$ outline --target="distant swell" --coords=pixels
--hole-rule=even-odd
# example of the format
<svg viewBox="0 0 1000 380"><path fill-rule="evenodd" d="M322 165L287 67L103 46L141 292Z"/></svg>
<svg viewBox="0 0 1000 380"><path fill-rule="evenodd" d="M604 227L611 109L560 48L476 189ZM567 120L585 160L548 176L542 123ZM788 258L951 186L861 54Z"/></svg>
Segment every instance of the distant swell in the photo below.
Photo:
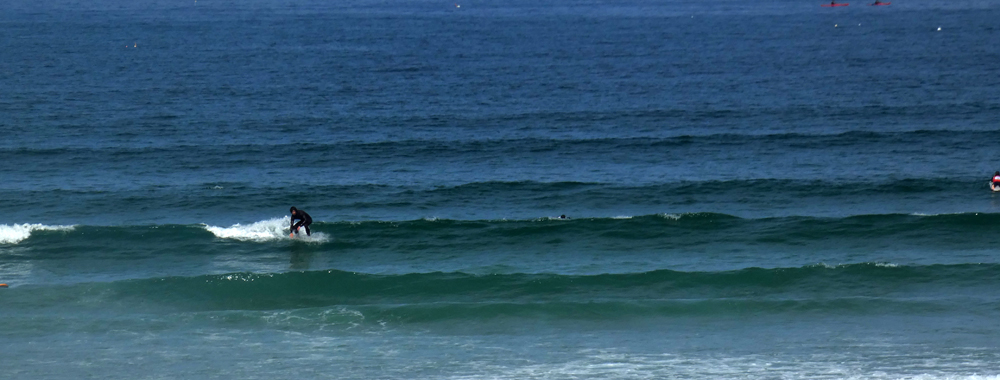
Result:
<svg viewBox="0 0 1000 380"><path fill-rule="evenodd" d="M338 215L349 220L364 218L401 220L435 216L456 219L468 214L478 218L510 218L523 219L564 214L574 217L603 216L634 216L663 212L672 213L705 211L755 217L800 215L805 216L842 216L862 213L869 214L890 213L899 211L937 213L988 209L992 198L998 196L988 190L986 177L885 177L876 180L852 179L769 179L735 178L724 180L690 180L661 183L498 181L438 184L431 186L416 184L394 186L373 184L308 185L268 184L243 182L213 182L188 185L141 187L115 190L119 184L97 190L0 190L0 197L24 200L22 205L0 205L0 214L10 218L21 213L19 207L46 209L48 201L57 200L78 210L102 210L114 207L146 210L150 217L138 223L173 221L185 224L207 222L227 237L248 240L272 240L278 237L276 231L256 231L252 237L246 229L237 237L222 230L239 221L244 228L274 213L276 206L288 203L287 194L302 194L310 196L308 209L316 218L330 220L329 215ZM114 213L91 215L83 220L73 219L68 212L41 213L35 222L57 221L61 224L117 224Z"/></svg>
<svg viewBox="0 0 1000 380"><path fill-rule="evenodd" d="M400 275L376 275L336 271L294 272L275 274L239 273L122 281L64 286L21 287L8 302L53 307L60 305L89 308L93 307L143 305L190 311L255 310L285 310L339 307L393 314L410 319L460 318L466 314L479 319L503 315L544 315L570 317L616 318L620 316L707 314L734 315L750 312L780 312L915 313L944 311L954 302L988 305L997 301L987 290L1000 285L1000 264L982 264L911 266L864 263L838 266L817 265L795 268L756 268L719 272L683 272L664 270L641 273L580 276L547 274L475 275L460 273L416 273ZM956 292L967 296L954 299Z"/></svg>
<svg viewBox="0 0 1000 380"><path fill-rule="evenodd" d="M1000 130L929 130L925 129L884 132L850 130L837 133L739 133L679 134L675 132L665 134L636 134L626 137L541 138L535 137L509 138L467 138L457 141L446 135L433 139L412 139L323 143L275 143L264 140L244 143L203 145L175 144L156 146L141 145L135 146L110 145L97 148L78 146L74 140L69 140L67 145L56 147L47 146L40 148L0 146L0 157L7 155L34 156L66 155L98 157L109 153L128 158L151 154L192 153L199 157L216 153L221 149L228 154L286 155L290 153L325 153L336 152L356 154L370 152L375 148L379 151L389 151L419 155L423 153L467 152L471 150L490 151L504 151L516 146L531 151L587 148L592 149L630 149L635 150L696 145L768 145L797 148L809 147L822 148L833 146L903 144L923 143L929 140L947 143L1000 139ZM587 113L553 115L564 121L593 120L595 116ZM716 117L733 118L729 112L716 113Z"/></svg>

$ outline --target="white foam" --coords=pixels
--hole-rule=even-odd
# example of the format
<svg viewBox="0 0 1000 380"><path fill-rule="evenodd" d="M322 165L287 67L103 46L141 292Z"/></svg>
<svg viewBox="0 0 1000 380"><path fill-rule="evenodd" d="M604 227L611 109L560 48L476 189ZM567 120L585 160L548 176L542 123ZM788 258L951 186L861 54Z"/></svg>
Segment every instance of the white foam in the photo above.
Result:
<svg viewBox="0 0 1000 380"><path fill-rule="evenodd" d="M899 265L894 263L888 262L868 262L862 263L840 264L833 265L821 262L820 263L804 266L807 268L839 269L846 268L850 266L857 265L871 265L876 267L895 268L899 267Z"/></svg>
<svg viewBox="0 0 1000 380"><path fill-rule="evenodd" d="M502 374L487 376L479 374L453 376L449 379L530 379L551 378L553 374L560 374L559 378L585 378L618 379L651 378L768 379L773 378L795 380L801 379L886 380L1000 380L1000 376L989 374L949 374L948 371L962 371L961 367L951 367L946 364L935 373L896 373L880 371L868 372L858 369L865 361L857 360L846 362L833 360L821 356L807 359L787 358L759 355L728 357L712 356L708 357L687 355L604 352L600 350L580 350L575 359L569 361L532 363L519 367L505 368Z"/></svg>
<svg viewBox="0 0 1000 380"><path fill-rule="evenodd" d="M16 244L28 238L33 231L68 231L74 229L75 226L59 226L61 225L52 226L40 224L14 224L12 225L0 225L0 244Z"/></svg>
<svg viewBox="0 0 1000 380"><path fill-rule="evenodd" d="M205 225L205 229L212 233L218 238L257 242L275 241L279 240L290 239L288 235L290 231L289 227L290 221L288 217L281 217L260 221L247 225L235 224L229 227L222 227ZM311 236L299 235L294 239L307 242L325 242L329 240L326 234L318 232Z"/></svg>
<svg viewBox="0 0 1000 380"><path fill-rule="evenodd" d="M324 233L320 232L312 232L311 235L306 235L302 233L298 234L293 240L300 241L310 243L321 243L328 242L330 239L328 235Z"/></svg>
<svg viewBox="0 0 1000 380"><path fill-rule="evenodd" d="M943 216L966 215L978 215L981 213L973 212L964 212L942 213L933 213L931 214L915 212L908 215L914 216L927 217Z"/></svg>
<svg viewBox="0 0 1000 380"><path fill-rule="evenodd" d="M658 214L660 217L673 220L677 220L681 219L683 215L681 214L667 214L663 213L665 214Z"/></svg>

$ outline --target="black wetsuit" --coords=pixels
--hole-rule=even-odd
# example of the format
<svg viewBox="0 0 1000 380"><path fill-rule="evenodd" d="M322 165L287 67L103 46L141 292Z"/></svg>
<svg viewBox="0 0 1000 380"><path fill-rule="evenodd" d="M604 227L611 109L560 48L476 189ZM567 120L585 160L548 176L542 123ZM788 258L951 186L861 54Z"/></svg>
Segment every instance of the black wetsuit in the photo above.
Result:
<svg viewBox="0 0 1000 380"><path fill-rule="evenodd" d="M296 210L295 214L291 216L291 231L296 233L299 226L304 227L307 234L307 236L311 236L311 232L309 226L312 222L312 218L305 212L301 210ZM296 222L297 219L300 222Z"/></svg>

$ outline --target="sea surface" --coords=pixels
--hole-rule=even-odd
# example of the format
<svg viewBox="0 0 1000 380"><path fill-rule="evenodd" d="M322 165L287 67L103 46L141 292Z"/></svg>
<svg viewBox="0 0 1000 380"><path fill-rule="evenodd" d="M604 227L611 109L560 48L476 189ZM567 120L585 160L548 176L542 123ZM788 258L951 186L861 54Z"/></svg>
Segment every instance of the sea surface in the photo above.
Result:
<svg viewBox="0 0 1000 380"><path fill-rule="evenodd" d="M175 0L6 0L0 3L0 284L0 361L1 379L878 379L974 380L1000 378L1000 196L986 186L1000 159L1000 1L893 0L889 6L821 7L822 1L547 0ZM289 237L290 206L312 214L312 236Z"/></svg>

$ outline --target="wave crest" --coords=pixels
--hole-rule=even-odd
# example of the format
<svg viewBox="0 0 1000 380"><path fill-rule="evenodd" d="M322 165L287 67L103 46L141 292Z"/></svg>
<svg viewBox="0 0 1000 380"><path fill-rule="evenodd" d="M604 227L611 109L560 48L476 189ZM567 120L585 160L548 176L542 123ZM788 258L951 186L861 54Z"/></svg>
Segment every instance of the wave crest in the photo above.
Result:
<svg viewBox="0 0 1000 380"><path fill-rule="evenodd" d="M7 225L0 225L0 244L16 244L28 238L33 231L66 231L73 230L75 226L66 226L58 225L52 226L40 224L19 224Z"/></svg>
<svg viewBox="0 0 1000 380"><path fill-rule="evenodd" d="M229 227L223 227L204 225L204 228L219 238L255 242L265 242L291 239L288 235L290 232L290 221L289 217L283 217L264 220L252 223L247 225L235 224ZM301 235L293 238L300 241L321 243L329 240L326 234L319 232L315 232L310 236Z"/></svg>

